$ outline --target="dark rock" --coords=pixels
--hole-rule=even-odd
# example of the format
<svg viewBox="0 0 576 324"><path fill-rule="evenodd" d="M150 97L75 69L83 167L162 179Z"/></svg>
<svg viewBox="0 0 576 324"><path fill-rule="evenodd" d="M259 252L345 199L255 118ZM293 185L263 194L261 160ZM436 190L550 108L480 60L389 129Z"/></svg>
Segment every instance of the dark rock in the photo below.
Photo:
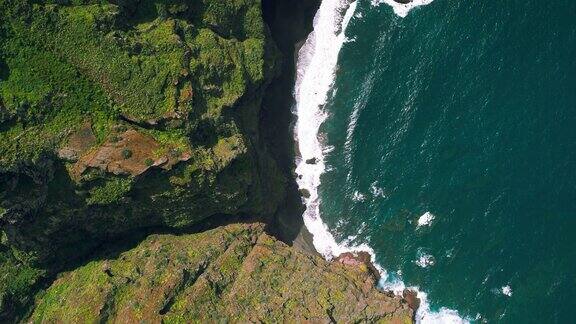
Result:
<svg viewBox="0 0 576 324"><path fill-rule="evenodd" d="M306 164L316 165L315 164L317 163L317 159L314 157L315 158L308 159L306 160Z"/></svg>
<svg viewBox="0 0 576 324"><path fill-rule="evenodd" d="M305 198L309 198L310 196L310 192L306 189L301 189L299 190L301 195L301 196Z"/></svg>

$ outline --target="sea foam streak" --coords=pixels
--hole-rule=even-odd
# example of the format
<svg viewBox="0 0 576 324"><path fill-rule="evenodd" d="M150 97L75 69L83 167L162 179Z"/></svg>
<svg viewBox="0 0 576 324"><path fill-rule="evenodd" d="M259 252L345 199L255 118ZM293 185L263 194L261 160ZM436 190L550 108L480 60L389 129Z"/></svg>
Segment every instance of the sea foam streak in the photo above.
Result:
<svg viewBox="0 0 576 324"><path fill-rule="evenodd" d="M372 5L376 6L377 5L384 3L392 7L396 15L402 17L406 17L410 11L416 7L430 4L434 0L414 0L410 2L405 4L399 3L394 0L372 0Z"/></svg>
<svg viewBox="0 0 576 324"><path fill-rule="evenodd" d="M317 250L328 259L347 251L344 247L338 245L326 226L319 217L319 201L317 189L320 183L320 176L325 170L324 156L322 146L318 139L318 131L327 116L322 109L328 98L328 94L333 84L340 49L345 41L344 31L356 8L356 3L345 0L323 0L314 19L314 29L301 48L298 54L295 94L296 104L295 111L297 118L295 133L301 156L297 166L296 171L299 176L297 180L299 187L308 191L310 195L305 201L307 207L304 216L304 220L307 227L314 236L314 244ZM305 160L316 158L316 164L306 164Z"/></svg>
<svg viewBox="0 0 576 324"><path fill-rule="evenodd" d="M375 254L372 248L366 244L354 245L351 239L338 244L326 225L320 217L319 208L320 201L317 190L320 183L320 176L325 171L324 150L318 138L319 129L327 116L323 110L334 82L339 52L346 39L344 33L356 9L357 1L352 2L348 0L324 0L315 16L314 23L314 29L298 53L297 72L295 91L297 122L295 128L295 136L299 146L300 155L298 159L296 171L298 175L297 181L300 189L308 190L309 196L305 198L306 210L303 216L307 228L313 235L313 242L316 249L327 259L331 259L342 253L352 251L365 251L371 254L374 261ZM425 292L418 291L418 296L421 300L421 305L416 315L417 323L464 323L468 321L459 317L457 311L444 308L432 313ZM393 291L400 295L406 286L402 281L391 276L379 265L375 263L376 268L382 273L382 279L379 284L380 288ZM316 164L306 164L305 160L316 158Z"/></svg>

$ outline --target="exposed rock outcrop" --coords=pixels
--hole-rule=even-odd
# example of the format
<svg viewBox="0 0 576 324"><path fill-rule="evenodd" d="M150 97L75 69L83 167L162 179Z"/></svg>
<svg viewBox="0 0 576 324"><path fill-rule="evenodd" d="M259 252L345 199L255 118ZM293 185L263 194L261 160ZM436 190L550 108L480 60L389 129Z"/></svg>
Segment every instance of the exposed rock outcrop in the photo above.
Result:
<svg viewBox="0 0 576 324"><path fill-rule="evenodd" d="M406 289L403 292L403 297L407 302L410 308L414 310L415 311L417 311L420 306L421 301L420 300L417 296L417 292L414 291L414 290Z"/></svg>
<svg viewBox="0 0 576 324"><path fill-rule="evenodd" d="M364 269L370 273L374 278L376 282L380 279L380 274L373 264L371 259L371 255L366 252L362 251L360 252L347 252L343 253L336 258L334 262L339 262L343 264L348 265L360 267Z"/></svg>

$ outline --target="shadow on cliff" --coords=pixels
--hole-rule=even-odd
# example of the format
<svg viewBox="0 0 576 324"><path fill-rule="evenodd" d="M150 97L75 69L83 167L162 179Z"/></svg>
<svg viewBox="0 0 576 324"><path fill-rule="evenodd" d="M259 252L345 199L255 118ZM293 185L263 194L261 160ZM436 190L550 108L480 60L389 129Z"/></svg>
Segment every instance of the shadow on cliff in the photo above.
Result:
<svg viewBox="0 0 576 324"><path fill-rule="evenodd" d="M293 92L296 68L295 52L298 46L306 37L312 29L312 20L320 2L319 0L302 0L292 1L262 0L264 18L270 29L273 38L282 55L282 71L266 89L259 118L259 130L262 141L288 181L285 200L279 207L276 216L270 221L262 218L244 214L233 215L225 214L209 217L194 225L179 229L162 226L154 226L135 229L101 242L89 253L75 260L70 260L60 271L69 271L95 260L116 258L122 253L135 247L151 234L163 234L182 235L202 232L229 224L263 222L268 223L265 231L289 245L293 245L304 229L302 214L304 209L295 179L295 143L293 135L294 117L292 113L294 102ZM47 278L43 284L51 282L54 278ZM304 249L311 250L311 247L303 246ZM299 243L301 248L304 243Z"/></svg>
<svg viewBox="0 0 576 324"><path fill-rule="evenodd" d="M260 114L259 132L269 151L288 181L287 186L287 195L271 225L270 230L274 236L290 245L303 245L295 242L305 229L302 216L304 209L295 179L295 157L296 153L293 132L295 117L291 111L295 103L293 95L296 73L296 60L295 55L300 43L304 40L311 31L314 16L320 4L320 0L300 0L292 1L262 0L262 7L265 21L269 27L273 38L282 55L282 67L280 75L273 80L266 90ZM314 248L304 246L307 251Z"/></svg>
<svg viewBox="0 0 576 324"><path fill-rule="evenodd" d="M277 213L269 223L265 231L291 246L305 229L302 217L304 209L295 179L295 142L293 136L293 127L294 117L291 110L294 104L293 92L295 80L295 52L299 43L303 41L312 29L312 20L320 2L319 0L262 0L262 7L265 21L269 27L274 40L283 57L281 72L266 89L259 117L259 131L261 140L287 180L286 196ZM116 258L122 253L136 247L150 234L168 234L179 235L203 232L221 226L233 223L243 223L264 222L265 220L247 215L216 215L208 218L195 225L177 230L166 227L147 227L134 229L118 235L108 237L91 247L90 252L72 260L68 259L57 266L57 272L73 270L92 261ZM48 286L57 277L54 273L34 285L34 290L39 290ZM0 79L6 79L9 72L6 65L0 61ZM211 133L210 128L203 131L201 126L199 141L209 141L214 139L205 138L200 135ZM71 188L70 179L65 178L61 188ZM90 240L90 236L84 232L75 233L85 240ZM75 193L71 192L66 195L69 199L74 200L78 198ZM68 246L69 249L79 249L79 246ZM142 19L149 19L144 14ZM4 319L0 315L0 323Z"/></svg>

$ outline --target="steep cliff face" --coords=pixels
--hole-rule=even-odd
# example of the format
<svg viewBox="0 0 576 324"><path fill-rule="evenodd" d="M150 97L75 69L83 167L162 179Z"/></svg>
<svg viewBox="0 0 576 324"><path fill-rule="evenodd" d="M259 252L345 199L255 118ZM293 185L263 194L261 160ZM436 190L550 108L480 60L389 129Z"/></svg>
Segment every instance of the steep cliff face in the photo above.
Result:
<svg viewBox="0 0 576 324"><path fill-rule="evenodd" d="M0 268L0 320L13 315L14 308L26 304L41 278L52 275L75 260L86 256L102 243L142 229L159 228L183 229L200 222L209 217L247 214L266 219L273 215L284 195L285 179L265 150L258 133L258 117L265 88L279 71L279 55L261 15L261 5L259 0L201 1L128 0L122 1L66 0L0 0Z"/></svg>
<svg viewBox="0 0 576 324"><path fill-rule="evenodd" d="M32 1L0 0L0 19L2 26L0 92L1 113L0 144L0 225L7 244L29 263L53 266L88 252L103 240L139 228L159 226L184 228L216 214L272 215L283 195L284 181L273 161L262 148L258 134L258 116L264 88L278 71L278 54L262 19L260 2L256 0L212 1L167 1L145 0L113 1Z"/></svg>
<svg viewBox="0 0 576 324"><path fill-rule="evenodd" d="M28 320L43 322L176 322L230 320L238 322L283 320L411 322L412 311L402 299L375 290L376 278L367 263L347 255L334 264L289 247L264 233L262 224L235 224L196 234L153 235L123 253L117 240L128 235L141 239L153 231L183 233L218 216L218 220L256 218L292 238L301 224L300 198L290 181L293 159L289 128L294 70L292 59L295 44L305 36L318 1L234 0L0 0L0 323ZM102 246L121 252L99 253ZM262 6L270 28L263 21Z"/></svg>
<svg viewBox="0 0 576 324"><path fill-rule="evenodd" d="M404 300L375 290L375 279L368 268L358 265L348 265L341 263L329 263L317 256L312 256L293 249L265 234L261 224L236 224L197 234L177 236L173 235L153 235L136 247L115 257L93 261L73 271L61 274L45 293L38 295L30 320L36 322L102 323L181 322L212 322L222 320L237 322L256 322L267 321L364 322L411 323L412 311Z"/></svg>

